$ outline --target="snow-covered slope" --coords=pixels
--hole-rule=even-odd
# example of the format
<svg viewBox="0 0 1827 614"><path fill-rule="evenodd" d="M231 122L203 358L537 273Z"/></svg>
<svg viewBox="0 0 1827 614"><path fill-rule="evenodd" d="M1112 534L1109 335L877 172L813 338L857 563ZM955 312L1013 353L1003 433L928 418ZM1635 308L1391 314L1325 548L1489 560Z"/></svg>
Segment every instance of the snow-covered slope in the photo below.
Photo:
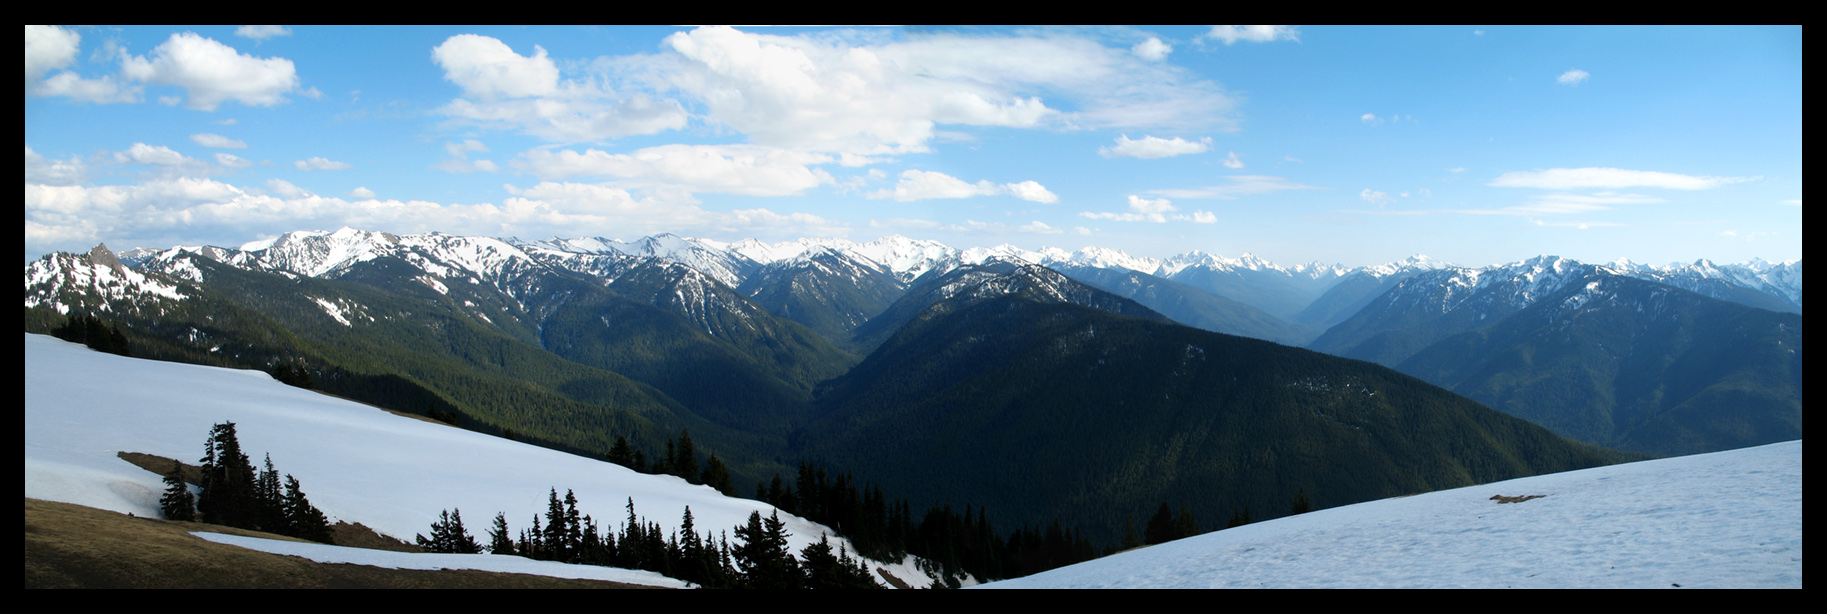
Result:
<svg viewBox="0 0 1827 614"><path fill-rule="evenodd" d="M998 588L1802 588L1802 444L1801 440L1752 448L1594 468L1339 507L1244 526L1140 549L1027 577L982 585ZM1498 496L1540 496L1511 504L1492 500Z"/></svg>
<svg viewBox="0 0 1827 614"><path fill-rule="evenodd" d="M388 535L408 539L425 532L443 509L466 511L471 532L479 535L496 512L504 512L515 532L545 510L551 488L576 491L579 509L609 528L620 525L631 497L639 515L673 532L688 505L700 530L724 531L744 522L753 510L769 516L776 508L756 501L726 497L707 486L693 486L676 477L640 474L619 466L393 414L359 404L280 384L264 373L117 357L45 336L25 335L25 496L157 518L162 478L115 457L119 451L139 452L196 462L212 424L235 421L242 446L256 459L268 453L279 470L297 477L313 502L334 520L359 522ZM815 542L830 529L783 513L794 553ZM886 566L888 572L918 585L928 582L910 563Z"/></svg>

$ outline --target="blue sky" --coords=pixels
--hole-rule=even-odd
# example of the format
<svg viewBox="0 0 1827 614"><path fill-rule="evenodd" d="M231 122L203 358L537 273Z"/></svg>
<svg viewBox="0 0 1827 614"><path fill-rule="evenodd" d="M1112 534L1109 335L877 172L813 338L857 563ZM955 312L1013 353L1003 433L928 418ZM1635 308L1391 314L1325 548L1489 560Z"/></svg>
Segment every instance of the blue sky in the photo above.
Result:
<svg viewBox="0 0 1827 614"><path fill-rule="evenodd" d="M1194 250L1292 263L1378 264L1417 254L1473 267L1551 254L1600 263L1621 257L1644 263L1801 259L1801 28L1235 27L1031 28L366 27L248 26L169 27L26 26L26 256L109 246L234 245L294 230L339 228L540 238L588 236L628 239L661 232L726 240L839 236L863 242L894 233L961 246L1109 247L1158 258Z"/></svg>

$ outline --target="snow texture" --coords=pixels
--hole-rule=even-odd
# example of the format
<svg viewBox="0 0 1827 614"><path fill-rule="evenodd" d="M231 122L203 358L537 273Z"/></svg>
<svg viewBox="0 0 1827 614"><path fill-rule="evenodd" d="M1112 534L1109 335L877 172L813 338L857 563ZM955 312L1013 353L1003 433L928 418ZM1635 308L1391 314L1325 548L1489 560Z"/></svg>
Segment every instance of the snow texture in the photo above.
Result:
<svg viewBox="0 0 1827 614"><path fill-rule="evenodd" d="M1333 508L1252 524L1131 551L1023 578L981 585L990 588L1802 588L1802 444L1800 440L1759 447L1566 472ZM1499 496L1542 496L1511 504L1493 500Z"/></svg>
<svg viewBox="0 0 1827 614"><path fill-rule="evenodd" d="M234 421L242 447L254 459L269 454L279 471L296 476L312 502L334 521L358 522L387 535L408 540L427 532L442 510L464 511L467 529L481 541L496 512L505 512L511 531L517 532L546 511L550 489L575 491L579 508L608 530L624 523L630 497L638 515L672 533L689 505L699 531L727 532L757 510L765 518L778 510L758 501L726 497L707 486L692 485L677 477L640 474L620 466L467 431L280 384L265 373L126 358L97 352L44 335L25 335L25 496L157 518L163 477L118 459L117 452L140 452L197 463L212 424ZM556 575L611 573L494 555L407 555L359 553L369 564L421 568L425 565L454 567L447 557L470 557L464 568ZM781 512L796 554L831 529ZM869 563L919 587L931 583L910 558L894 565ZM297 554L326 562L358 554L326 547ZM643 583L637 575L610 579ZM832 537L833 547L849 542Z"/></svg>

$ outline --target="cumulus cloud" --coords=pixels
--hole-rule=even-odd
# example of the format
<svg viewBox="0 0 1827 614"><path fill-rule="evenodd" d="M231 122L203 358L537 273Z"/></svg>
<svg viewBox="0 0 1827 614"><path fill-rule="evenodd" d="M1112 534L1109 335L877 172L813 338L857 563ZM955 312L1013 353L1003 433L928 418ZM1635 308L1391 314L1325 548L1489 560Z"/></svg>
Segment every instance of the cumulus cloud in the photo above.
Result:
<svg viewBox="0 0 1827 614"><path fill-rule="evenodd" d="M56 26L25 25L25 91L28 96L66 96L77 100L99 104L139 101L140 89L110 76L91 79L82 77L72 71L65 70L46 77L51 71L61 69L73 63L79 50L81 36L74 31Z"/></svg>
<svg viewBox="0 0 1827 614"><path fill-rule="evenodd" d="M81 37L76 32L56 26L27 24L24 28L24 60L25 80L29 89L32 83L52 70L63 68L73 62L78 52Z"/></svg>
<svg viewBox="0 0 1827 614"><path fill-rule="evenodd" d="M468 159L468 155L473 152L486 152L490 150L482 142L472 139L467 139L460 142L450 142L445 144L445 150L449 157L431 167L435 169L453 173L490 172L496 172L500 170L496 163L485 159L472 161Z"/></svg>
<svg viewBox="0 0 1827 614"><path fill-rule="evenodd" d="M1576 86L1585 81L1590 77L1589 73L1583 70L1577 69L1571 69L1562 74L1557 78L1557 82L1563 85Z"/></svg>
<svg viewBox="0 0 1827 614"><path fill-rule="evenodd" d="M1018 183L996 184L985 179L973 184L939 172L910 169L902 173L896 187L867 194L868 198L892 198L899 201L964 198L979 196L1010 195L1033 202L1052 203L1059 201L1057 196L1036 182L1026 181Z"/></svg>
<svg viewBox="0 0 1827 614"><path fill-rule="evenodd" d="M47 158L33 151L30 146L26 146L24 164L25 183L58 186L66 186L80 184L87 176L87 166L78 155L66 160L55 160Z"/></svg>
<svg viewBox="0 0 1827 614"><path fill-rule="evenodd" d="M1177 213L1180 210L1167 199L1149 199L1134 195L1128 195L1128 211L1123 213L1105 212L1081 212L1080 216L1092 219L1103 219L1126 222L1141 222L1164 223L1171 221L1202 223L1216 223L1216 216L1208 211L1197 211L1190 215Z"/></svg>
<svg viewBox="0 0 1827 614"><path fill-rule="evenodd" d="M1173 50L1172 46L1162 42L1159 38L1151 37L1150 38L1132 47L1131 51L1138 57L1153 62L1164 60L1169 53Z"/></svg>
<svg viewBox="0 0 1827 614"><path fill-rule="evenodd" d="M1239 41L1254 42L1270 42L1280 40L1299 42L1299 32L1297 27L1284 25L1213 25L1203 38L1223 41L1227 46Z"/></svg>
<svg viewBox="0 0 1827 614"><path fill-rule="evenodd" d="M290 29L280 25L243 25L236 29L234 35L257 40L263 40L269 38L292 35Z"/></svg>
<svg viewBox="0 0 1827 614"><path fill-rule="evenodd" d="M653 99L640 91L624 96L589 79L563 80L558 66L542 47L535 46L533 56L522 56L496 38L471 34L453 36L432 50L432 61L444 70L446 79L458 85L466 95L442 107L441 114L489 128L516 130L550 141L585 141L652 133L685 127L688 115L677 102Z"/></svg>
<svg viewBox="0 0 1827 614"><path fill-rule="evenodd" d="M147 83L176 86L186 90L185 107L213 112L224 102L230 100L253 106L272 106L286 101L284 95L299 89L300 83L293 62L283 58L258 58L241 53L215 40L186 32L173 34L167 41L155 48L149 56L127 56L121 61L121 74L124 78Z"/></svg>
<svg viewBox="0 0 1827 614"><path fill-rule="evenodd" d="M377 194L368 188L358 186L349 192L350 197L358 199L373 199Z"/></svg>
<svg viewBox="0 0 1827 614"><path fill-rule="evenodd" d="M611 178L626 187L667 188L686 193L726 193L756 196L780 196L796 194L835 180L827 173L810 165L834 162L830 156L775 148L744 145L693 145L674 144L641 149L627 154L612 154L594 149L584 151L535 149L523 153L511 166L546 180L582 178Z"/></svg>
<svg viewBox="0 0 1827 614"><path fill-rule="evenodd" d="M190 139L199 145L215 148L223 148L244 149L248 147L245 142L210 133L191 134Z"/></svg>
<svg viewBox="0 0 1827 614"><path fill-rule="evenodd" d="M1210 149L1212 139L1207 137L1195 142L1178 137L1167 139L1145 135L1142 139L1132 140L1125 135L1117 137L1115 147L1099 148L1099 154L1107 158L1122 157L1132 157L1144 159L1153 159L1180 155L1202 153Z"/></svg>
<svg viewBox="0 0 1827 614"><path fill-rule="evenodd" d="M334 161L321 157L312 157L305 160L299 160L294 162L294 166L300 170L341 170L351 168L352 165L342 162Z"/></svg>
<svg viewBox="0 0 1827 614"><path fill-rule="evenodd" d="M521 56L500 40L473 34L463 34L451 37L432 50L433 61L444 69L446 78L460 86L469 95L481 98L541 96L557 92L560 71L542 47L535 46L535 54L531 57Z"/></svg>
<svg viewBox="0 0 1827 614"><path fill-rule="evenodd" d="M1758 180L1760 177L1727 177L1697 176L1663 172L1631 170L1605 167L1585 167L1581 168L1559 168L1531 171L1515 171L1504 173L1486 185L1496 187L1522 187L1557 190L1567 190L1591 188L1612 189L1643 187L1688 190L1708 189L1728 184Z"/></svg>
<svg viewBox="0 0 1827 614"><path fill-rule="evenodd" d="M895 40L861 37L757 34L726 27L703 27L665 37L658 53L600 57L586 61L560 61L536 45L527 56L490 37L468 34L451 37L433 51L433 60L463 92L439 111L455 121L491 129L515 130L552 142L594 141L680 129L693 119L743 134L751 144L835 155L874 156L927 151L943 125L1060 129L1127 127L1234 128L1234 100L1216 84L1185 69L1149 59L1169 52L1165 43L1109 48L1087 37L1065 35L1019 36L912 35ZM846 163L861 163L869 158L848 157Z"/></svg>
<svg viewBox="0 0 1827 614"><path fill-rule="evenodd" d="M1230 152L1227 158L1221 163L1228 168L1235 169L1242 169L1245 165L1234 152Z"/></svg>
<svg viewBox="0 0 1827 614"><path fill-rule="evenodd" d="M253 165L253 162L228 153L214 153L214 157L221 166L235 169L248 167Z"/></svg>

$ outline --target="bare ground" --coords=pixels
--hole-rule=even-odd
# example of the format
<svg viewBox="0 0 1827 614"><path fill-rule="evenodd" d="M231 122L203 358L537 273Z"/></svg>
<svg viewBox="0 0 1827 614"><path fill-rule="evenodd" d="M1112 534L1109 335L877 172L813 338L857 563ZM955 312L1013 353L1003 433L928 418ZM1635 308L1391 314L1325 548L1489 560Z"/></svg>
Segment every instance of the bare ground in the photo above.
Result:
<svg viewBox="0 0 1827 614"><path fill-rule="evenodd" d="M207 541L188 534L198 530L284 540L281 536L212 525L141 518L77 505L25 499L25 588L649 588L613 582L565 579L531 575L452 570L427 571L386 569L360 565L319 563L298 557L272 554Z"/></svg>

